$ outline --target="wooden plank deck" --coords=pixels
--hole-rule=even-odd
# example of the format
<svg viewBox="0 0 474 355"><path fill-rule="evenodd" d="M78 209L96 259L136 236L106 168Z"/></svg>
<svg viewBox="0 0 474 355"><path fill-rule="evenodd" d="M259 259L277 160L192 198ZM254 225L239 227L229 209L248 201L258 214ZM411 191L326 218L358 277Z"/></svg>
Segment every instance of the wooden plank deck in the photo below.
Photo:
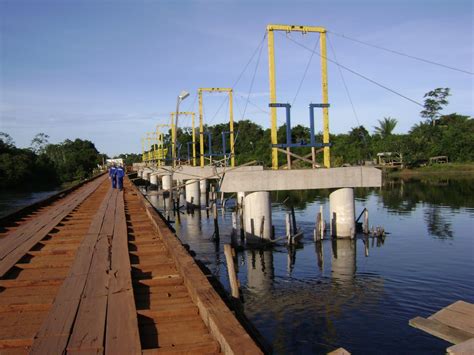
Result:
<svg viewBox="0 0 474 355"><path fill-rule="evenodd" d="M214 290L192 258L156 212L130 182L126 179L124 192L112 190L106 176L102 176L50 204L34 210L16 222L4 226L0 235L0 354L91 353L126 354L149 353L191 354L198 353L258 354L263 353Z"/></svg>
<svg viewBox="0 0 474 355"><path fill-rule="evenodd" d="M456 354L467 353L466 349L473 350L474 328L474 304L462 301L458 301L435 313L427 318L417 317L410 320L409 324L414 327L422 330L430 334L457 345L447 349L448 353Z"/></svg>

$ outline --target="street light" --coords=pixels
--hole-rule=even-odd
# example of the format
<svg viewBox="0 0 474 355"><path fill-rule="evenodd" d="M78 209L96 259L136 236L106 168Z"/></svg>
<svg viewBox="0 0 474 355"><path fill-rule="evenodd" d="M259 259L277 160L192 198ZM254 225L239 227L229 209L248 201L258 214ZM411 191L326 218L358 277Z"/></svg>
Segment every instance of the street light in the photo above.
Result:
<svg viewBox="0 0 474 355"><path fill-rule="evenodd" d="M179 107L180 103L190 95L187 91L183 90L178 97L177 100L176 112L175 117L175 129L174 127L175 132L173 152L173 167L177 166L176 165L177 156L176 152L177 148L177 137L179 109Z"/></svg>

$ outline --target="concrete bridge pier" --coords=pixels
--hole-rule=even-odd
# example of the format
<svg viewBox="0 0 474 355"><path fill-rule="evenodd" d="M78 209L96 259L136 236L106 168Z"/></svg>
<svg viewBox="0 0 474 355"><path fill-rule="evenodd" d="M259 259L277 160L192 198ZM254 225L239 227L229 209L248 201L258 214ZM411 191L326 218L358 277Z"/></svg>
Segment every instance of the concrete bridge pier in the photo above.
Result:
<svg viewBox="0 0 474 355"><path fill-rule="evenodd" d="M187 180L185 183L185 191L187 207L188 206L196 207L200 208L200 180L196 180L192 179L194 180Z"/></svg>
<svg viewBox="0 0 474 355"><path fill-rule="evenodd" d="M272 239L272 224L271 201L270 191L259 191L247 193L244 199L244 229L247 240L256 238ZM263 225L263 231L261 230Z"/></svg>
<svg viewBox="0 0 474 355"><path fill-rule="evenodd" d="M330 224L331 236L341 238L353 238L355 234L355 209L354 192L353 188L342 188L334 191L329 195L330 213Z"/></svg>
<svg viewBox="0 0 474 355"><path fill-rule="evenodd" d="M207 192L207 186L208 182L207 179L203 179L199 181L200 189L200 193L202 194L206 194Z"/></svg>
<svg viewBox="0 0 474 355"><path fill-rule="evenodd" d="M172 182L173 182L172 178L172 174L164 174L162 177L162 189L166 191L170 191L172 187Z"/></svg>
<svg viewBox="0 0 474 355"><path fill-rule="evenodd" d="M150 174L150 183L151 187L157 188L158 186L158 173L155 172Z"/></svg>
<svg viewBox="0 0 474 355"><path fill-rule="evenodd" d="M150 181L150 176L153 171L150 169L149 168L145 168L143 171L142 176L143 179L147 181Z"/></svg>

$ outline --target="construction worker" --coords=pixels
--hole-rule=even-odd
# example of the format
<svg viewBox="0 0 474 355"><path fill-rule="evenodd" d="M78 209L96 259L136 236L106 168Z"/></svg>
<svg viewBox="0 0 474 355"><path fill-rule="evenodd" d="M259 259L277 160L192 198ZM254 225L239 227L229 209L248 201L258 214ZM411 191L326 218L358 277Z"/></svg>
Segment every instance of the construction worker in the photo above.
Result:
<svg viewBox="0 0 474 355"><path fill-rule="evenodd" d="M117 169L115 163L113 163L111 167L109 169L109 179L111 180L112 188L116 189L116 184L117 182L116 177Z"/></svg>
<svg viewBox="0 0 474 355"><path fill-rule="evenodd" d="M123 180L125 173L124 167L121 164L117 169L116 171L117 187L121 192L123 188Z"/></svg>

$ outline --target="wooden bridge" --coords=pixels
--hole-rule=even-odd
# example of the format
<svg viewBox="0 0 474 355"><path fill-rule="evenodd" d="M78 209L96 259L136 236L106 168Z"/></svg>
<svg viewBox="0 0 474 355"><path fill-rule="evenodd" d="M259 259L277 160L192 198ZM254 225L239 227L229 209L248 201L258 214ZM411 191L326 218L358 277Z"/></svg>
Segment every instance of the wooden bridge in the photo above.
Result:
<svg viewBox="0 0 474 355"><path fill-rule="evenodd" d="M102 175L73 190L54 197L44 203L18 212L0 221L0 354L30 353L43 354L76 353L105 353L112 354L161 353L184 354L199 353L260 354L260 349L213 288L204 274L158 214L133 185L126 178L124 191L112 190L106 175Z"/></svg>

